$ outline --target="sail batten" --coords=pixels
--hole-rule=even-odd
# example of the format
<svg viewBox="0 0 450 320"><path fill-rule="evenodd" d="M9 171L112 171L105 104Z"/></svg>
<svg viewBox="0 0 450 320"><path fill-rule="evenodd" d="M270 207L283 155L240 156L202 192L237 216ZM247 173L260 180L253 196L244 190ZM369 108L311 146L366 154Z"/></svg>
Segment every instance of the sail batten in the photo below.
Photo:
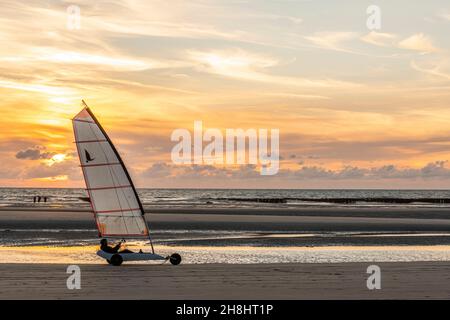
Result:
<svg viewBox="0 0 450 320"><path fill-rule="evenodd" d="M143 207L133 183L127 170L119 154L107 134L89 108L87 106L73 118L73 125L76 145L87 190L99 233L101 237L145 238L149 236L148 227L145 220Z"/></svg>

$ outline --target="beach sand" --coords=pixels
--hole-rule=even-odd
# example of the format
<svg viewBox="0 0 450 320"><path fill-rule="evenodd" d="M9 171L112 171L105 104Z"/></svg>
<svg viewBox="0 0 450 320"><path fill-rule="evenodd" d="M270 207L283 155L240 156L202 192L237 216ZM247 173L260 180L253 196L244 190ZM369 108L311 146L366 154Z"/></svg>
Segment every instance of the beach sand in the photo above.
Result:
<svg viewBox="0 0 450 320"><path fill-rule="evenodd" d="M256 264L242 265L220 264L185 265L174 266L168 265L125 265L118 267L103 265L81 265L81 290L67 290L66 281L68 276L65 264L0 264L0 299L448 299L450 295L450 262L411 262L409 263L378 263L381 269L381 290L368 290L366 284L368 263L322 264Z"/></svg>
<svg viewBox="0 0 450 320"><path fill-rule="evenodd" d="M182 234L194 230L253 230L261 232L311 232L316 231L401 232L442 233L443 237L432 235L424 244L435 244L430 246L417 247L418 236L408 237L405 248L383 247L357 247L340 249L336 247L308 247L316 237L309 238L301 236L292 248L262 247L206 247L186 247L195 244L205 245L210 242L178 242L179 247L170 243L158 244L158 251L162 248L169 252L179 251L187 259L179 266L152 264L125 264L120 267L109 266L95 256L95 248L86 246L72 247L60 246L80 232L68 233L61 231L47 235L52 230L82 229L80 239L91 239L86 244L93 246L97 241L92 213L82 210L3 208L0 212L0 227L11 240L23 241L23 237L60 237L59 245L51 247L4 246L0 248L0 299L432 299L450 299L450 262L447 255L450 229L450 213L445 209L271 209L154 209L146 217L152 230L161 230L158 236L162 237L177 230ZM81 290L67 290L67 266L73 263L81 267ZM367 266L375 264L381 267L381 290L367 290ZM311 263L273 263L271 253L280 253L277 257L279 262L287 262L292 253ZM352 237L354 243L383 245L385 237L379 237L375 242L364 237ZM245 259L250 256L250 263L234 263L226 259ZM219 263L198 263L204 255L207 262L212 258ZM261 257L268 263L251 263ZM238 242L228 242L230 246L244 243L242 239ZM399 244L401 238L394 238L393 243ZM12 231L25 228L30 232ZM343 239L337 238L336 243L342 243ZM271 234L269 240L274 244Z"/></svg>

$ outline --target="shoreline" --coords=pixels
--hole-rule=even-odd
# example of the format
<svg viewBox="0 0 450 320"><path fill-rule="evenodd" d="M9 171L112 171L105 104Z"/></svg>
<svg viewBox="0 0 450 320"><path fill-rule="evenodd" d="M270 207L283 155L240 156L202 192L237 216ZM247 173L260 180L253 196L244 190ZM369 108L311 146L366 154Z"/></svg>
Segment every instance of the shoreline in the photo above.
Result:
<svg viewBox="0 0 450 320"><path fill-rule="evenodd" d="M266 215L283 216L328 216L351 217L378 217L401 218L408 217L420 219L437 218L450 219L450 208L445 207L441 208L431 207L358 207L354 206L348 207L257 207L253 208L243 207L198 206L181 206L168 208L167 206L144 206L145 213L149 215L156 214L199 214L222 215L252 215L256 214L262 216ZM0 213L9 211L20 212L46 212L50 213L65 212L72 212L93 213L89 207L81 208L28 206L22 207L8 206L0 207Z"/></svg>

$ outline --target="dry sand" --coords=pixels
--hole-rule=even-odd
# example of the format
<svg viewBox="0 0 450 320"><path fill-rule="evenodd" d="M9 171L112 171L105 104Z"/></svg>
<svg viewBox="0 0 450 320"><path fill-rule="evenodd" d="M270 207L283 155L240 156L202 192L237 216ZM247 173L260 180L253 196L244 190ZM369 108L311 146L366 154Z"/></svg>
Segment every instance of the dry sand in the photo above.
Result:
<svg viewBox="0 0 450 320"><path fill-rule="evenodd" d="M377 263L381 268L382 275L381 290L368 290L366 284L368 263L324 264L269 264L247 265L214 264L192 265L125 265L118 267L103 265L81 265L81 290L68 290L66 286L67 276L66 271L67 265L59 264L0 264L0 299L7 299L446 299L450 298L450 262L412 262L410 263Z"/></svg>

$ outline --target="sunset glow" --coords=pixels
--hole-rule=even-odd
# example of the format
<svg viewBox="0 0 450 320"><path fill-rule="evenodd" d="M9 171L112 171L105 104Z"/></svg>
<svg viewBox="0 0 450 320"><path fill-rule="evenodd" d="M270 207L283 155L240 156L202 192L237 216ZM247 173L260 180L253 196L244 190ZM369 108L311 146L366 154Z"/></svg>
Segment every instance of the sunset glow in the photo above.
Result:
<svg viewBox="0 0 450 320"><path fill-rule="evenodd" d="M67 28L67 3L43 1L21 2L6 0L0 4L1 31L0 66L1 117L0 122L0 185L7 186L79 187L84 185L74 144L71 119L81 108L81 99L85 100L110 134L139 187L298 188L448 188L450 175L450 39L449 2L433 0L411 6L409 1L381 1L383 16L381 30L367 30L367 4L355 0L346 5L298 1L252 1L240 3L238 12L234 1L113 1L94 4L88 1L72 1L81 8L80 29ZM203 121L205 128L280 129L280 171L274 177L261 177L253 166L200 166L172 164L170 154L174 143L169 140L174 129L183 128L192 131L195 120Z"/></svg>

